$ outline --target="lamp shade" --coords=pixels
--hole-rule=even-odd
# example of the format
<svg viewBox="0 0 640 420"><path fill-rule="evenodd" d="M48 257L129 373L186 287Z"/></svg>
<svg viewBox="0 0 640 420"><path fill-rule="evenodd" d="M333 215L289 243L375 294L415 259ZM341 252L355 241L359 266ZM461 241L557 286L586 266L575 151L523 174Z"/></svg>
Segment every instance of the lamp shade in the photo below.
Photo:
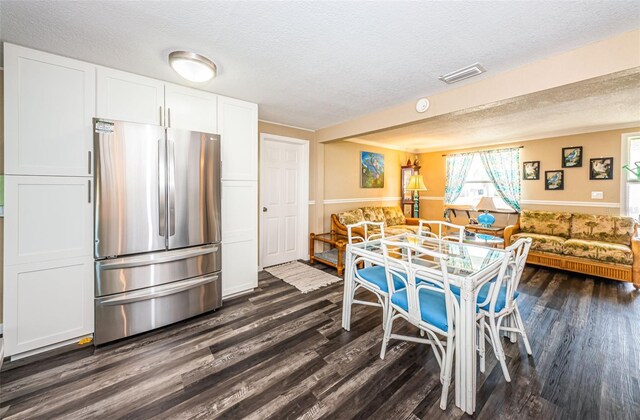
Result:
<svg viewBox="0 0 640 420"><path fill-rule="evenodd" d="M427 188L424 183L422 175L412 175L406 188L407 190L416 191L425 191L428 189Z"/></svg>
<svg viewBox="0 0 640 420"><path fill-rule="evenodd" d="M493 211L497 210L495 203L492 197L483 196L479 201L477 205L476 206L476 210L479 211Z"/></svg>

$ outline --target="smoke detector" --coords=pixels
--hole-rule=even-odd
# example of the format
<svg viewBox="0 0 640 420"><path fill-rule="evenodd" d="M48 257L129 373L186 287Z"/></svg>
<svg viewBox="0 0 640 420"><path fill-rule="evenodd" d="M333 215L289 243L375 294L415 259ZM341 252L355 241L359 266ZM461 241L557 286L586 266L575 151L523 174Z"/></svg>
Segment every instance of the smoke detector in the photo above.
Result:
<svg viewBox="0 0 640 420"><path fill-rule="evenodd" d="M468 78L476 76L486 72L486 70L483 66L478 63L476 63L469 66L462 68L439 77L439 81L440 80L448 84L452 84Z"/></svg>
<svg viewBox="0 0 640 420"><path fill-rule="evenodd" d="M422 98L417 101L416 106L416 111L420 113L422 113L426 112L430 105L430 101L426 98Z"/></svg>

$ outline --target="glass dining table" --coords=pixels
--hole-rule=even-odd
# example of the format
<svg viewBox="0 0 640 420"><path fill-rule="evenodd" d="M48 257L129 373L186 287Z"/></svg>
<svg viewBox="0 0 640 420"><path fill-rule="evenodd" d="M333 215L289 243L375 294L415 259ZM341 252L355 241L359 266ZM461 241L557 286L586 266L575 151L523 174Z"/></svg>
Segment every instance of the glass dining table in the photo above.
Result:
<svg viewBox="0 0 640 420"><path fill-rule="evenodd" d="M467 413L472 415L475 411L476 399L477 354L476 349L476 302L479 289L497 275L506 250L476 245L429 238L408 233L384 238L389 241L413 244L425 249L446 255L448 258L446 262L450 283L460 288L459 310L456 314L455 391L455 405ZM384 258L382 252L381 239L347 245L345 267L342 326L345 330L350 330L352 298L355 286L354 273L361 260L367 265L384 265ZM426 255L413 256L413 263L428 266L439 267L433 259ZM406 258L389 246L389 251L396 258Z"/></svg>

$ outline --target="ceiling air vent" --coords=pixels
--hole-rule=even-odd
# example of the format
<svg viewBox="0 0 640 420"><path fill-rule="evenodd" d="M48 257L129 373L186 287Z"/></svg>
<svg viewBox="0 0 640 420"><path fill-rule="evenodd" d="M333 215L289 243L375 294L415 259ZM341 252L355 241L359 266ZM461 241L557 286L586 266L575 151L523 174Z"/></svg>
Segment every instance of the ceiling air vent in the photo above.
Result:
<svg viewBox="0 0 640 420"><path fill-rule="evenodd" d="M486 72L486 70L483 66L477 63L471 65L452 72L439 77L439 81L440 80L448 84L452 84L468 78L473 77Z"/></svg>

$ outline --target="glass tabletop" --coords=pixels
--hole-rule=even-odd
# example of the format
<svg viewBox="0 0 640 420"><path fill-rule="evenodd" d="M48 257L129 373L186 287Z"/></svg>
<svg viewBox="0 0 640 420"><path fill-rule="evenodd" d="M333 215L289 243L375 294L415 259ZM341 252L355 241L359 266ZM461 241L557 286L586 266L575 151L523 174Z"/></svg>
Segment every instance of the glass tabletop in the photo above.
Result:
<svg viewBox="0 0 640 420"><path fill-rule="evenodd" d="M440 240L407 233L400 235L384 238L389 241L414 244L424 249L448 256L447 265L449 274L465 277L475 274L490 266L504 256L504 250L471 244ZM350 249L353 253L366 256L367 253L380 258L382 254L381 239L350 245ZM430 255L418 255L413 258L413 262L428 267L437 268L437 263ZM397 258L406 258L390 249L390 254Z"/></svg>

